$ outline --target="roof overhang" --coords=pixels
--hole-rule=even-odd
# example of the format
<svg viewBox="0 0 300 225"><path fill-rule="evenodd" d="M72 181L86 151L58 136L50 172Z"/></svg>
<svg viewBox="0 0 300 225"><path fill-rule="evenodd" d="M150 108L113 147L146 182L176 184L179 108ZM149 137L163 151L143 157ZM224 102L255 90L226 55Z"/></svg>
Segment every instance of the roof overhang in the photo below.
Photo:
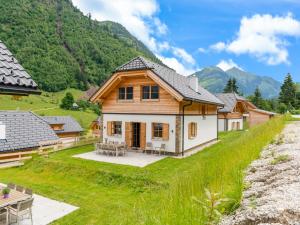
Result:
<svg viewBox="0 0 300 225"><path fill-rule="evenodd" d="M43 92L39 91L41 90L35 89L24 87L19 86L5 85L1 84L0 87L0 94L5 95L14 95L27 96L31 94L38 95L39 95Z"/></svg>

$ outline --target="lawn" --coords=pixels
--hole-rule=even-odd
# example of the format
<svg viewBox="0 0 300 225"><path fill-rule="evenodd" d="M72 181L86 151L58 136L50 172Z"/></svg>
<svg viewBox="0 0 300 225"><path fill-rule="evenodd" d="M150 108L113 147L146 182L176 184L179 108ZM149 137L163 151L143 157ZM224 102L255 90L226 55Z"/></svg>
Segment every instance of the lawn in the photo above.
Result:
<svg viewBox="0 0 300 225"><path fill-rule="evenodd" d="M42 95L33 95L27 96L18 100L14 100L12 96L6 96L4 95L0 96L0 110L17 110L32 111L37 114L42 116L47 115L51 116L56 115L68 115L72 116L82 125L84 129L88 128L90 124L97 116L94 112L88 110L84 112L80 111L62 110L64 109L59 108L60 101L64 97L66 92L71 92L76 100L84 93L82 91L74 89L69 89L64 91L53 93L43 92Z"/></svg>
<svg viewBox="0 0 300 225"><path fill-rule="evenodd" d="M194 204L191 199L193 195L200 199L204 199L204 187L214 192L218 192L222 195L230 198L231 202L222 206L224 212L228 212L236 208L240 200L243 187L243 171L250 162L258 157L262 147L269 143L282 129L285 122L283 118L279 118L267 123L253 128L248 131L221 133L220 142L190 157L182 159L167 158L143 168L96 162L70 157L76 154L91 151L94 147L90 145L71 149L52 154L47 158L36 156L22 167L0 170L0 182L13 182L33 189L36 193L80 207L80 209L55 222L54 224L74 224L78 225L109 224L203 224L207 219L201 207Z"/></svg>

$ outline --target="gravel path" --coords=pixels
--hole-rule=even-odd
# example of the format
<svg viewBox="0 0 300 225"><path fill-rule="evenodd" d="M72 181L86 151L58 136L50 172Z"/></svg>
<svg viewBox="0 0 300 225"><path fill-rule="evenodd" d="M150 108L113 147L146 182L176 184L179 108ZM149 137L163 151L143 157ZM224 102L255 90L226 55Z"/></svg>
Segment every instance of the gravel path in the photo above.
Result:
<svg viewBox="0 0 300 225"><path fill-rule="evenodd" d="M243 200L239 209L232 215L224 217L220 224L223 225L277 225L281 224L296 225L300 225L300 122L294 122L287 125L282 133L278 137L275 142L266 147L263 151L260 159L253 162L246 172L245 185L245 190L243 194Z"/></svg>

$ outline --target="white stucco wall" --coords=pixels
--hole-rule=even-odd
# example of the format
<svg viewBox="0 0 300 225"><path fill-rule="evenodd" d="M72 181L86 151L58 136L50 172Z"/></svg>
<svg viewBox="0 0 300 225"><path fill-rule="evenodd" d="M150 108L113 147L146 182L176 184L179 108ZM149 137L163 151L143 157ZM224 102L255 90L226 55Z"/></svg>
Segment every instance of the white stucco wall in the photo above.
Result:
<svg viewBox="0 0 300 225"><path fill-rule="evenodd" d="M228 119L228 131L231 131L232 129L232 123L235 122L240 122L240 130L244 129L243 128L243 118L239 118L241 119Z"/></svg>
<svg viewBox="0 0 300 225"><path fill-rule="evenodd" d="M217 121L218 123L217 115L208 115L203 118L203 116L185 116L184 122L185 130L184 135L185 139L184 146L184 150L187 150L198 145L208 142L212 140L217 139ZM190 123L193 122L197 123L197 137L196 137L192 139L188 139L188 124Z"/></svg>
<svg viewBox="0 0 300 225"><path fill-rule="evenodd" d="M220 132L225 131L225 126L226 120L224 119L218 119L218 131Z"/></svg>
<svg viewBox="0 0 300 225"><path fill-rule="evenodd" d="M170 152L175 152L175 134L176 116L174 115L143 115L111 114L103 114L103 135L104 141L106 137L108 141L112 141L125 142L125 122L141 122L146 123L146 142L152 142L154 148L155 147L160 147L162 143L166 143L166 150ZM155 123L153 122L162 123L168 123L169 125L169 139L168 141L156 140L152 140L152 123ZM107 136L107 121L122 121L122 135L118 136Z"/></svg>

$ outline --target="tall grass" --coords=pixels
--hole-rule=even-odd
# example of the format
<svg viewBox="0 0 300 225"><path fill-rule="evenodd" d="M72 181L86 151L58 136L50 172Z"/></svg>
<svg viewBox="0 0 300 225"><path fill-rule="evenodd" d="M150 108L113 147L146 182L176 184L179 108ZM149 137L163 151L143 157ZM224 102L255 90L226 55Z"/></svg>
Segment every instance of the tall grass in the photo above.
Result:
<svg viewBox="0 0 300 225"><path fill-rule="evenodd" d="M252 128L236 138L227 139L199 153L196 165L191 165L192 169L188 172L176 176L175 181L168 190L162 192L159 196L152 200L153 204L149 204L149 201L142 201L137 206L135 210L138 218L136 218L134 223L131 217L127 224L155 224L159 225L206 224L208 221L204 211L199 204L195 204L192 199L193 195L202 202L206 201L205 190L206 188L213 193L220 193L221 197L225 197L231 200L218 209L223 213L227 213L237 208L241 199L243 188L244 169L254 160L258 158L262 149L283 129L285 121L285 117L277 117L264 124Z"/></svg>

